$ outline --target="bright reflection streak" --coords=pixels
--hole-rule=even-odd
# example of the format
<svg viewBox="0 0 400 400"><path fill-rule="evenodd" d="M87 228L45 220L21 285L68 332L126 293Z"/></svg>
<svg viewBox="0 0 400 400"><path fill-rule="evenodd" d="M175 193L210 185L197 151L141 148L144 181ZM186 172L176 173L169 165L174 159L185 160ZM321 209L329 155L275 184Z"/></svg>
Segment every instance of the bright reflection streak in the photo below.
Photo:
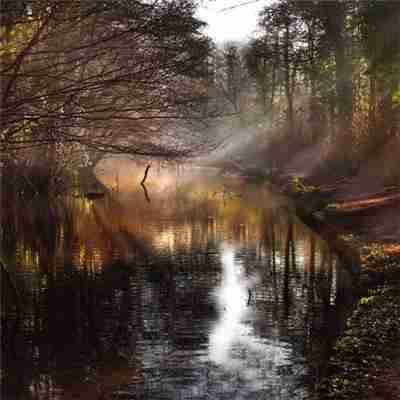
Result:
<svg viewBox="0 0 400 400"><path fill-rule="evenodd" d="M211 360L218 364L226 364L230 363L230 351L235 340L246 333L246 327L242 322L246 314L248 294L246 286L246 280L243 271L242 266L235 264L234 255L232 248L226 248L222 250L222 259L223 273L222 282L216 293L218 305L220 309L220 318L218 322L210 336L210 356Z"/></svg>
<svg viewBox="0 0 400 400"><path fill-rule="evenodd" d="M258 278L247 278L244 273L243 267L235 260L233 248L225 247L221 249L223 273L221 285L216 289L216 298L220 311L220 317L210 334L209 343L209 356L211 361L228 369L239 372L256 387L260 384L257 378L260 369L249 366L249 361L263 364L267 363L274 367L269 370L269 378L279 378L274 368L290 364L289 358L293 352L288 346L276 339L263 339L255 335L253 327L255 315L251 312L252 308L249 304L249 292L256 283Z"/></svg>

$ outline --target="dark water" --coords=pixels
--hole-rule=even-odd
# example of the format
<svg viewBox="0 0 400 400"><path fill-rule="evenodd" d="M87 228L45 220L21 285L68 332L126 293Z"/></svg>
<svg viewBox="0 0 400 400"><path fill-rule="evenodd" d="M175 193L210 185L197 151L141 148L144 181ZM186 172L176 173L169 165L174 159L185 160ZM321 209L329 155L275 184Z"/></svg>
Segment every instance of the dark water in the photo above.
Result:
<svg viewBox="0 0 400 400"><path fill-rule="evenodd" d="M309 399L323 374L332 338L340 330L353 299L353 278L339 263L326 244L296 219L285 200L274 194L266 186L246 185L235 180L164 178L148 185L149 203L139 185L136 191L114 192L112 197L90 200L74 197L49 201L37 198L29 201L3 201L3 259L7 265L8 274L2 273L2 399L37 400L82 399L93 400L122 399Z"/></svg>

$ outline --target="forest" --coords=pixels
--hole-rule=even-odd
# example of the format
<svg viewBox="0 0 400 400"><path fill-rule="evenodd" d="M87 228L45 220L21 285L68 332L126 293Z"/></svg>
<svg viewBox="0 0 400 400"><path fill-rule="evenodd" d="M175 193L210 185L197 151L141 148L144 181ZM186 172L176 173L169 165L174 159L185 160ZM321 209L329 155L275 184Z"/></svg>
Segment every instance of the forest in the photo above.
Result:
<svg viewBox="0 0 400 400"><path fill-rule="evenodd" d="M399 7L396 1L280 1L266 6L259 17L257 35L248 43L227 43L217 46L201 32L205 25L195 17L196 3L191 1L138 2L124 1L17 1L3 1L1 24L2 125L1 148L4 172L37 192L56 185L71 171L86 165L94 165L106 154L121 153L142 156L170 158L187 157L211 151L222 144L229 148L244 135L249 146L243 155L233 153L228 156L246 164L246 155L253 160L256 149L257 168L294 168L308 175L311 170L338 169L344 174L354 175L367 165L386 160L382 179L389 185L397 182L396 154L399 118L399 56L400 52Z"/></svg>
<svg viewBox="0 0 400 400"><path fill-rule="evenodd" d="M2 327L2 352L7 365L0 370L9 399L77 399L64 382L72 375L78 391L95 400L146 398L162 399L164 384L169 398L203 398L203 392L247 398L257 386L257 398L304 399L397 398L400 390L399 334L400 120L400 2L393 0L264 0L249 40L218 42L207 35L207 21L201 21L197 10L213 0L2 0L0 6L0 168ZM220 314L233 319L244 340L238 342L223 323L229 347L211 327ZM227 362L217 345L234 350L263 366L238 367L236 358ZM79 344L57 329L64 312ZM199 355L207 344L211 350L206 363ZM168 351L179 374L168 367ZM163 359L154 367L150 352ZM232 2L232 8L246 7L248 2ZM71 360L61 349L68 342ZM226 377L220 368L229 368Z"/></svg>
<svg viewBox="0 0 400 400"><path fill-rule="evenodd" d="M289 164L307 175L313 170L339 169L338 173L354 175L367 165L385 159L384 174L388 184L398 181L395 149L398 148L399 104L399 7L396 2L362 1L347 2L282 1L266 7L260 16L258 36L245 46L229 44L221 51L225 66L215 70L224 76L222 87L232 109L242 115L247 124L260 123L258 143L266 152L262 155L266 165L286 169Z"/></svg>

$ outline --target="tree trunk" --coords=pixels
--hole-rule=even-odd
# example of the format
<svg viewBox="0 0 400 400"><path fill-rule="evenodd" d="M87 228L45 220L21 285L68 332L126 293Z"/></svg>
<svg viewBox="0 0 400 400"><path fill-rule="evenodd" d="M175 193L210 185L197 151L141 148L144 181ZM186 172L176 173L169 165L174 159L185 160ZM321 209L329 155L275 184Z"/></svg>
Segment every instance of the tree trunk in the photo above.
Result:
<svg viewBox="0 0 400 400"><path fill-rule="evenodd" d="M352 71L351 60L349 60L345 53L345 43L342 35L340 35L340 40L337 41L335 52L336 66L336 84L337 100L338 114L343 137L347 136L351 133L351 129L353 110L353 106Z"/></svg>
<svg viewBox="0 0 400 400"><path fill-rule="evenodd" d="M350 144L348 141L351 131L353 111L353 98L352 75L352 69L351 58L346 53L346 49L347 35L345 26L346 12L345 3L330 2L325 5L328 7L328 32L334 45L334 53L336 65L336 103L338 114L340 142L344 143L348 149Z"/></svg>
<svg viewBox="0 0 400 400"><path fill-rule="evenodd" d="M277 67L275 63L274 63L272 67L272 80L271 87L270 106L270 111L271 119L273 119L274 113L275 94L276 88L276 73Z"/></svg>
<svg viewBox="0 0 400 400"><path fill-rule="evenodd" d="M349 36L346 30L347 2L326 1L318 3L320 4L326 33L332 46L336 67L336 76L335 80L336 92L335 104L337 130L335 141L336 141L336 155L337 159L344 167L351 166L351 155L352 149L351 132L353 112L352 64L350 55L346 53L346 48Z"/></svg>
<svg viewBox="0 0 400 400"><path fill-rule="evenodd" d="M275 95L277 83L277 71L279 67L279 37L277 33L275 36L275 47L274 51L275 55L275 59L272 66L272 73L271 94L270 103L271 115L271 119L273 119L274 113L274 109Z"/></svg>
<svg viewBox="0 0 400 400"><path fill-rule="evenodd" d="M292 88L291 83L290 65L289 52L290 42L290 38L289 25L291 21L287 20L285 26L285 37L284 52L285 74L285 95L287 102L287 112L288 132L291 136L293 134L294 124L293 98Z"/></svg>
<svg viewBox="0 0 400 400"><path fill-rule="evenodd" d="M261 86L262 96L262 111L264 115L267 115L268 111L267 104L267 71L268 71L266 59L264 57L262 60L262 82Z"/></svg>
<svg viewBox="0 0 400 400"><path fill-rule="evenodd" d="M311 134L310 136L311 144L314 144L318 142L321 127L320 124L320 115L317 102L317 96L316 75L315 77L316 70L314 58L315 54L315 24L313 21L308 27L308 40L310 63L310 71L309 75L310 85L310 97L309 106L310 116Z"/></svg>
<svg viewBox="0 0 400 400"><path fill-rule="evenodd" d="M376 132L376 108L377 98L376 81L376 77L374 73L371 73L369 81L370 84L369 103L368 117L369 121L369 133L370 139L371 139L375 138Z"/></svg>

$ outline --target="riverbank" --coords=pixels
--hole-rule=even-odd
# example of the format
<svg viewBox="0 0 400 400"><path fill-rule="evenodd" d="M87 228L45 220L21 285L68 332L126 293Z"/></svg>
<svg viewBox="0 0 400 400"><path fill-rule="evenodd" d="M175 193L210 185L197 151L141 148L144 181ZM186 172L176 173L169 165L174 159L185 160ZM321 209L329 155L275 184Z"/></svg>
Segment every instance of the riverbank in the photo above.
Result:
<svg viewBox="0 0 400 400"><path fill-rule="evenodd" d="M346 329L337 340L329 362L330 374L318 389L318 399L333 399L344 400L351 399L392 400L400 398L400 291L399 284L370 290L366 296L362 297L357 308L347 322Z"/></svg>
<svg viewBox="0 0 400 400"><path fill-rule="evenodd" d="M344 178L325 183L315 178L303 180L297 177L280 175L273 179L283 192L294 200L296 211L300 217L330 243L343 259L347 260L353 267L358 264L360 275L360 287L363 294L358 305L348 320L344 331L337 339L331 355L328 368L329 374L317 389L317 399L348 399L393 400L400 399L400 220L400 188L394 186L377 188L373 191L362 190L360 182Z"/></svg>

